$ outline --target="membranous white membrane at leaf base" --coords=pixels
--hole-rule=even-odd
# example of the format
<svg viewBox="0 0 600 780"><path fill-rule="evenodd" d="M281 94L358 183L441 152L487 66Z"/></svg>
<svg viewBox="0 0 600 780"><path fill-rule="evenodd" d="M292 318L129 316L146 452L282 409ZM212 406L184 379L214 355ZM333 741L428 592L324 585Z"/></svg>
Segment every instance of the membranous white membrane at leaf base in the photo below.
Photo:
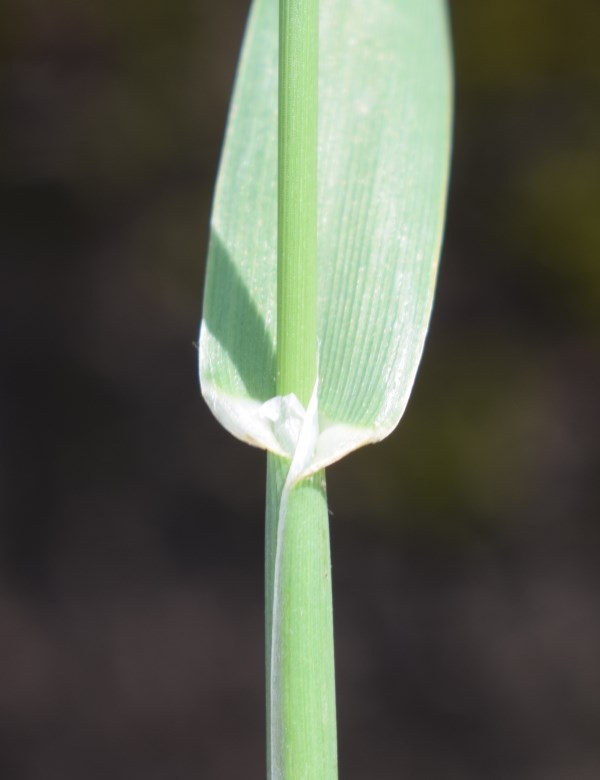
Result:
<svg viewBox="0 0 600 780"><path fill-rule="evenodd" d="M302 465L302 475L313 473L362 445L380 440L395 428L406 406L423 348L431 311L445 209L450 141L451 70L445 2L434 0L321 0L319 97L318 310L319 358L318 431L310 459ZM199 355L202 392L214 414L227 430L242 440L293 460L294 432L301 429L305 413L297 400L275 398L275 360L277 209L277 0L254 0L246 33L229 119L214 201Z"/></svg>
<svg viewBox="0 0 600 780"><path fill-rule="evenodd" d="M213 414L229 432L244 442L287 458L292 462L290 469L294 483L341 459L344 455L368 443L380 440L372 431L341 424L323 425L318 415L318 399L315 392L313 406L306 411L295 395L277 396L262 403L253 399L229 396L217 391L209 382L202 385L203 395ZM301 431L306 429L306 420L310 410L310 440L300 438ZM305 448L300 453L296 450L299 443L304 443Z"/></svg>

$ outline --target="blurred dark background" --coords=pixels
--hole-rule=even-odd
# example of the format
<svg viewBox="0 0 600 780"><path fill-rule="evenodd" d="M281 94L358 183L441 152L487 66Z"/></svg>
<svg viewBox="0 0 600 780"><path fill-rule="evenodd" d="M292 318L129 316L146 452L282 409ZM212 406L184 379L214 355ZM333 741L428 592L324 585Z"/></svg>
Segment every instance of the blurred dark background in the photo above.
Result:
<svg viewBox="0 0 600 780"><path fill-rule="evenodd" d="M8 0L0 9L0 772L2 780L184 780L264 777L262 549L264 455L241 445L217 426L198 394L196 347L209 209L232 77L247 10L247 0L52 0ZM456 66L455 148L447 230L435 312L422 368L405 418L392 438L333 467L330 473L341 775L346 780L597 780L600 776L600 528L598 419L600 307L600 5L596 0L456 1L452 4Z"/></svg>

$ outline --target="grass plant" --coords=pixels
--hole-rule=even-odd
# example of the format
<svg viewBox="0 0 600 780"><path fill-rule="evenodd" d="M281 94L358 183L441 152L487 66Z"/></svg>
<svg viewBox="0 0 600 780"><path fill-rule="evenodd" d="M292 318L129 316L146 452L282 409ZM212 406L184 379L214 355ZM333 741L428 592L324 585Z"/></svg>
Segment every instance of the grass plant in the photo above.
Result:
<svg viewBox="0 0 600 780"><path fill-rule="evenodd" d="M200 345L200 375L203 394L218 420L238 438L267 450L266 545L266 645L268 780L336 780L337 763L330 553L324 468L361 445L380 440L395 428L405 408L423 348L432 302L443 224L450 143L451 72L445 7L442 0L320 0L265 0L254 0L238 70L214 201Z"/></svg>

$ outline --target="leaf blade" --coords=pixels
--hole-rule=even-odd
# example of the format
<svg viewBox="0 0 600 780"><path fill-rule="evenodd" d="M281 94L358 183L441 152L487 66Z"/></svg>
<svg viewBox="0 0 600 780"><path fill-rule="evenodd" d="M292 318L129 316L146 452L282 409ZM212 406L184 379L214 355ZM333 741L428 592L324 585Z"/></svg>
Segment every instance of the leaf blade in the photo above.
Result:
<svg viewBox="0 0 600 780"><path fill-rule="evenodd" d="M406 406L424 344L432 303L442 232L450 150L451 70L445 4L439 0L374 0L368 5L360 0L323 0L320 28L319 125L319 406L322 431L311 472L331 463L358 446L381 439L394 429ZM255 409L275 394L274 357L276 310L277 132L277 4L271 0L254 0L237 79L214 204L203 322L200 343L200 369L203 391L217 417L234 434L244 438L230 423L246 400L253 400ZM253 419L251 442L272 450L267 422Z"/></svg>

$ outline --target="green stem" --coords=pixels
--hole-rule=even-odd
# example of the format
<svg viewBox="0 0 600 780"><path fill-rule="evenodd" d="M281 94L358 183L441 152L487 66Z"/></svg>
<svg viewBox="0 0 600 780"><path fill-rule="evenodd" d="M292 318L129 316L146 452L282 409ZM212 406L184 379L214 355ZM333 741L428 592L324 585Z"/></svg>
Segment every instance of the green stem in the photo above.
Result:
<svg viewBox="0 0 600 780"><path fill-rule="evenodd" d="M337 780L337 751L330 550L327 503L324 471L290 486L285 483L291 462L269 453L267 479L266 546L266 603L268 780ZM317 378L317 146L318 87L318 0L280 0L279 75L278 220L277 375L277 394L283 396L293 392L307 409Z"/></svg>
<svg viewBox="0 0 600 780"><path fill-rule="evenodd" d="M285 459L269 454L267 480L266 593L267 701L269 780L337 780L337 747L333 626L329 524L324 471L299 482L290 492L285 520L285 533L276 538L282 491L289 465ZM275 576L278 541L281 545L278 584ZM276 640L272 645L274 624L277 623Z"/></svg>
<svg viewBox="0 0 600 780"><path fill-rule="evenodd" d="M277 359L277 389L279 396L294 392L304 406L308 405L317 374L317 150L318 84L318 0L280 0L279 73L278 216Z"/></svg>

